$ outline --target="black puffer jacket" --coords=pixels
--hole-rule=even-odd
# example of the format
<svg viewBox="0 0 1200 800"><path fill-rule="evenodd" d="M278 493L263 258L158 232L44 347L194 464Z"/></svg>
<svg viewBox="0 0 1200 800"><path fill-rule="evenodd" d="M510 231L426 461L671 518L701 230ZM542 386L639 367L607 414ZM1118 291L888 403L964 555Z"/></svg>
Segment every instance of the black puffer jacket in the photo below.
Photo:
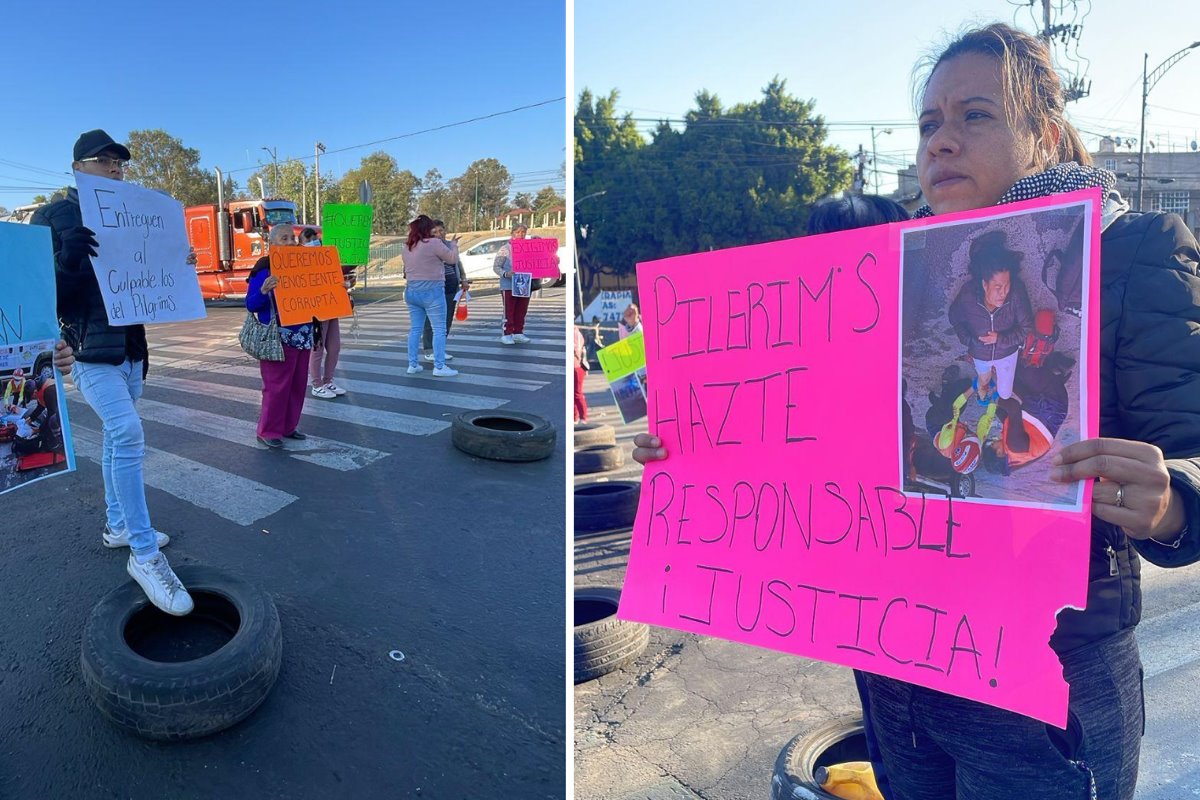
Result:
<svg viewBox="0 0 1200 800"><path fill-rule="evenodd" d="M990 313L984 304L982 287L976 278L969 277L950 306L948 316L956 334L972 358L982 361L995 361L1012 355L1024 344L1027 333L1033 329L1033 315L1026 288L1019 277L1012 278L1010 293L1005 303ZM980 342L978 337L992 331L998 334L996 343L988 345Z"/></svg>
<svg viewBox="0 0 1200 800"><path fill-rule="evenodd" d="M70 188L66 198L37 209L30 222L51 228L55 263L58 317L62 336L75 351L75 357L82 362L119 365L126 359L143 362L143 373L147 368L148 350L145 329L142 325L110 326L98 283L90 260L85 258L74 270L60 261L62 234L83 224L76 188Z"/></svg>
<svg viewBox="0 0 1200 800"><path fill-rule="evenodd" d="M1139 555L1162 567L1182 566L1200 560L1200 273L1200 257L1196 241L1178 215L1157 213L1125 213L1107 227L1101 237L1100 436L1146 441L1163 450L1173 485L1184 500L1188 528L1177 547L1128 539L1119 528L1094 518L1087 609L1063 611L1050 643L1060 655L1138 624L1141 611Z"/></svg>

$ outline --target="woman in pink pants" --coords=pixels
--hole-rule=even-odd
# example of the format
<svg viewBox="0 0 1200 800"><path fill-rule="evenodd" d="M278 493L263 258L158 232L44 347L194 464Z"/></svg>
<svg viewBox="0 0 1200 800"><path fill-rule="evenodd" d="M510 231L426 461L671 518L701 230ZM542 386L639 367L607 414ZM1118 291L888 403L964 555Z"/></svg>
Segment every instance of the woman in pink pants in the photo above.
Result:
<svg viewBox="0 0 1200 800"><path fill-rule="evenodd" d="M262 407L257 433L257 442L269 448L283 448L283 437L299 441L307 438L298 428L308 382L308 368L313 342L313 324L306 324L279 327L285 358L282 362L260 361L260 370L263 382ZM249 276L246 300L247 309L256 314L260 322L269 323L274 307L273 291L279 279L271 274L269 258L265 256L257 261ZM296 245L296 238L291 225L279 224L270 229L270 246Z"/></svg>

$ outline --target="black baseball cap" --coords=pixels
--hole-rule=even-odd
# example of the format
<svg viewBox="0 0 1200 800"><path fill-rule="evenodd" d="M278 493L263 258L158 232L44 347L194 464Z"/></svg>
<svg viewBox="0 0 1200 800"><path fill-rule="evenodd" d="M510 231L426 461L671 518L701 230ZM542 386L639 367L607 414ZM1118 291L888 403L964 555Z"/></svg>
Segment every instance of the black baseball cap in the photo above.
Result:
<svg viewBox="0 0 1200 800"><path fill-rule="evenodd" d="M106 150L112 150L125 160L129 160L131 155L128 149L114 140L104 130L96 129L81 134L74 145L73 160L77 161L95 156Z"/></svg>

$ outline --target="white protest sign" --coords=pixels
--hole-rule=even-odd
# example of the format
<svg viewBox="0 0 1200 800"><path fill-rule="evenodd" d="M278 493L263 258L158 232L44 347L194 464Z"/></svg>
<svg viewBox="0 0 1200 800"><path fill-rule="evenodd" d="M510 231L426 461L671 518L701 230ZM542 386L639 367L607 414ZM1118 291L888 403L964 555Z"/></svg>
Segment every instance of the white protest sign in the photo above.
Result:
<svg viewBox="0 0 1200 800"><path fill-rule="evenodd" d="M76 172L75 175L84 225L94 231L99 244L97 256L91 259L110 324L122 325L175 322L203 318L206 314L194 265L186 263L189 250L182 205L166 194L128 183Z"/></svg>
<svg viewBox="0 0 1200 800"><path fill-rule="evenodd" d="M619 291L603 290L596 297L584 310L582 318L585 323L590 323L593 319L597 319L601 322L618 322L623 312L633 301L633 291Z"/></svg>

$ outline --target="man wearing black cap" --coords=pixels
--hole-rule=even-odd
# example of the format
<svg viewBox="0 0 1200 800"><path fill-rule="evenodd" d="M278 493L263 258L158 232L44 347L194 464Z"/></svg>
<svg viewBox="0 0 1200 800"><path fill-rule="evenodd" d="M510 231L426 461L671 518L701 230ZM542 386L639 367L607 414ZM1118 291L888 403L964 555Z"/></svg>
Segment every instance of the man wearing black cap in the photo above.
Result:
<svg viewBox="0 0 1200 800"><path fill-rule="evenodd" d="M97 255L95 233L83 225L77 189L71 187L65 198L38 209L30 222L50 227L54 252L59 322L63 339L74 352L73 382L103 422L103 471L107 517L102 539L105 547L132 549L126 569L156 606L178 617L191 612L194 603L159 550L170 538L151 527L143 476L145 446L142 424L134 405L141 394L147 367L148 349L144 325L111 326L90 257ZM100 129L83 133L74 145L73 170L121 181L131 152Z"/></svg>

